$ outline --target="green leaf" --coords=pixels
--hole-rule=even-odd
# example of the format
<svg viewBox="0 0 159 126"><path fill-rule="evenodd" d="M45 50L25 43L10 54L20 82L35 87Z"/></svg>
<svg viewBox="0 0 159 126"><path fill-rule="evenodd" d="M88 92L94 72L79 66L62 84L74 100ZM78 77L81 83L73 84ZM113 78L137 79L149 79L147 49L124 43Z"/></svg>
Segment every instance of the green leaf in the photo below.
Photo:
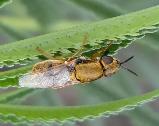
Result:
<svg viewBox="0 0 159 126"><path fill-rule="evenodd" d="M35 21L28 18L15 17L11 16L13 17L5 16L0 16L0 32L1 36L5 38L5 39L0 41L0 43L1 45L3 41L3 44L10 43L8 42L13 42L15 41L24 39L29 38L35 34L35 33L37 34L38 33L38 29L39 29L36 22ZM24 22L28 22L26 23L24 25Z"/></svg>
<svg viewBox="0 0 159 126"><path fill-rule="evenodd" d="M33 17L40 25L43 30L46 31L46 30L49 25L50 24L54 22L54 23L58 21L62 18L65 17L66 14L68 14L68 10L72 7L67 5L67 1L59 0L53 0L55 1L49 0L33 0L35 1L29 0L22 0L22 2L26 8L26 11L27 9L29 15ZM62 8L63 8L62 12L61 10L60 12L59 5L61 9ZM34 7L36 4L36 8Z"/></svg>
<svg viewBox="0 0 159 126"><path fill-rule="evenodd" d="M2 87L17 86L18 84L18 80L19 76L20 76L26 73L30 70L31 70L32 66L33 65L28 65L30 66L26 66L11 70L8 71L0 72L0 86Z"/></svg>
<svg viewBox="0 0 159 126"><path fill-rule="evenodd" d="M0 8L1 8L7 4L12 2L12 0L0 0Z"/></svg>
<svg viewBox="0 0 159 126"><path fill-rule="evenodd" d="M41 107L21 106L5 105L1 104L0 107L1 119L8 120L15 123L25 121L57 121L61 122L69 120L69 121L78 120L83 120L89 118L95 118L99 116L107 116L113 115L125 110L129 110L137 107L138 106L153 100L157 97L159 96L159 90L155 90L155 91L150 92L140 96L137 96L121 100L113 101L114 102L105 103L94 105L81 106L55 107Z"/></svg>
<svg viewBox="0 0 159 126"><path fill-rule="evenodd" d="M139 43L142 45L144 46L142 47L147 46L148 48L152 48L150 49L158 51L159 49L159 42L158 44L159 36L159 32L158 32L154 33L154 34L150 36L151 35L144 37L146 38ZM150 44L150 42L151 42L151 43Z"/></svg>
<svg viewBox="0 0 159 126"><path fill-rule="evenodd" d="M107 1L104 1L100 0L102 1L92 0L86 0L88 1L84 0L69 0L77 4L77 5L81 5L80 6L92 11L98 16L105 17L110 17L108 18L121 15L121 13L125 12L125 11L118 7L113 4L112 4Z"/></svg>
<svg viewBox="0 0 159 126"><path fill-rule="evenodd" d="M13 77L21 75L27 72L28 69L31 69L32 65L28 66L22 67L8 71L0 72L0 80L3 80L5 78L13 78Z"/></svg>
<svg viewBox="0 0 159 126"><path fill-rule="evenodd" d="M144 10L132 13L101 21L88 24L85 24L74 27L67 29L40 36L15 42L13 43L2 45L0 47L0 59L2 63L5 61L18 61L19 59L23 59L36 57L39 53L34 49L38 46L42 47L44 49L65 57L69 55L72 55L71 49L75 50L80 48L81 42L83 38L84 34L88 33L89 37L89 42L87 48L86 47L87 52L91 52L94 48L96 49L101 47L101 46L105 47L107 42L102 40L113 40L117 41L114 45L115 49L110 50L113 54L121 45L126 46L127 44L128 43L124 43L126 40L126 42L139 38L145 34L146 33L151 33L158 28L159 20L159 15L158 17L159 10L159 6L155 6ZM123 42L122 44L121 41L123 41Z"/></svg>
<svg viewBox="0 0 159 126"><path fill-rule="evenodd" d="M17 89L12 91L6 92L0 95L0 103L4 103L2 104L6 103L5 104L10 102L16 99L16 100L23 97L24 99L24 95L25 96L29 94L34 91L34 89L30 89L24 88L22 89Z"/></svg>
<svg viewBox="0 0 159 126"><path fill-rule="evenodd" d="M17 88L18 84L20 75L21 76L30 71L31 71L32 67L32 65L36 62L40 62L40 60L33 60L35 61L28 60L29 62L24 62L27 61L27 59L24 60L19 63L17 61L17 65L22 65L22 66L18 68L14 68L14 66L12 66L13 68L9 70L5 71L1 71L0 74L0 87L5 87L14 86L14 87L16 86ZM30 61L32 63L29 63ZM28 65L25 65L26 64Z"/></svg>
<svg viewBox="0 0 159 126"><path fill-rule="evenodd" d="M59 13L60 12L55 9L59 6L55 4L59 1L56 2L56 0L55 1L45 0L46 1L40 0L33 0L35 1L27 0L22 0L22 2L26 8L28 12L28 14L32 16L33 18L37 20L37 22L46 27L47 24L54 20L56 20L56 18L57 16L51 12L55 12ZM34 7L36 4L36 8ZM54 10L49 10L52 9ZM44 16L45 14L45 18Z"/></svg>
<svg viewBox="0 0 159 126"><path fill-rule="evenodd" d="M1 29L7 33L12 36L14 36L15 39L16 37L16 40L20 39L18 40L23 39L26 38L20 33L19 33L15 30L14 30L7 26L2 23L0 25Z"/></svg>
<svg viewBox="0 0 159 126"><path fill-rule="evenodd" d="M36 32L34 31L38 32L40 30L38 25L35 20L32 19L27 17L25 18L16 17L10 16L12 17L5 15L0 15L1 21L0 19L0 23L4 25L10 27L8 28L15 29L13 30L20 32L21 30L22 34L27 34L26 31L29 31L34 32L32 31ZM24 24L23 22L27 21L25 22L28 22ZM15 25L12 25L13 24Z"/></svg>

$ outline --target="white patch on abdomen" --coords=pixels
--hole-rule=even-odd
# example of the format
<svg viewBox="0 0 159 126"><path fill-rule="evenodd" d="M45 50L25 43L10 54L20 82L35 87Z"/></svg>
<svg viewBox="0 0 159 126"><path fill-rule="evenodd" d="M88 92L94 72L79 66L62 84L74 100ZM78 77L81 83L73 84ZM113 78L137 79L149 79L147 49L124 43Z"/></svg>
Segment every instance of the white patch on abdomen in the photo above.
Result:
<svg viewBox="0 0 159 126"><path fill-rule="evenodd" d="M22 87L39 88L59 88L64 87L70 85L72 85L73 84L70 79L70 74L67 67L65 66L64 66L61 68L52 69L46 72L42 73L35 74L29 73L26 74L19 79L19 85Z"/></svg>

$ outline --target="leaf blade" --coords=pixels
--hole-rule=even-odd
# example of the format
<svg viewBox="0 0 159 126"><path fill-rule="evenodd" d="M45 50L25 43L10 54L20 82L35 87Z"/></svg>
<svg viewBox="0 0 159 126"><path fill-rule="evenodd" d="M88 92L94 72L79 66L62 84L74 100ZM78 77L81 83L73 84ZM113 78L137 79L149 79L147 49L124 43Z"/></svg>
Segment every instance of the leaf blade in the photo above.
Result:
<svg viewBox="0 0 159 126"><path fill-rule="evenodd" d="M21 89L17 89L12 91L6 92L0 95L0 103L2 104L6 104L16 99L18 99L24 97L29 94L33 92L34 90L35 89L30 89L25 88Z"/></svg>
<svg viewBox="0 0 159 126"><path fill-rule="evenodd" d="M159 19L158 15L159 11L159 6L155 6L147 9L132 13L101 21L89 24L85 24L71 28L63 30L64 31L58 31L48 34L32 38L19 41L9 44L7 44L0 46L0 58L2 62L8 60L16 61L19 59L32 58L38 55L38 51L37 53L35 49L37 46L41 46L43 49L51 51L51 46L53 50L52 52L54 53L58 51L62 53L62 55L68 55L71 53L68 48L72 48L77 49L80 47L82 39L84 34L87 33L89 34L89 45L91 46L100 45L99 43L95 43L106 39L109 40L132 40L136 37L137 37L141 35L146 32L144 31L151 30L157 28L158 28ZM146 27L146 30L142 30L145 29ZM106 46L106 41L105 44Z"/></svg>
<svg viewBox="0 0 159 126"><path fill-rule="evenodd" d="M57 121L61 122L69 120L77 120L89 118L95 118L98 116L107 115L109 116L113 114L116 114L124 110L128 110L137 107L137 106L148 102L154 100L154 98L158 97L159 95L159 90L155 90L148 93L146 93L140 96L136 96L129 98L121 100L113 101L114 102L105 103L97 105L77 106L71 107L73 106L67 107L41 107L21 106L6 105L0 104L0 112L2 117L3 115L6 119L9 115L13 115L18 119L22 118L28 121L47 121ZM10 119L10 121L16 121Z"/></svg>
<svg viewBox="0 0 159 126"><path fill-rule="evenodd" d="M11 3L13 1L11 0L1 0L0 3L0 8L1 8L7 4Z"/></svg>

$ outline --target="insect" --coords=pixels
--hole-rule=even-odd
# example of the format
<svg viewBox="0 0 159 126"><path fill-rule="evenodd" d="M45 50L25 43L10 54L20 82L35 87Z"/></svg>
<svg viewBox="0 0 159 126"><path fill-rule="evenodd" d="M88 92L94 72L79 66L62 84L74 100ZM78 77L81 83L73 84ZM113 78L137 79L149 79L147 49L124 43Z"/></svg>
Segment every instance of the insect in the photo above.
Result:
<svg viewBox="0 0 159 126"><path fill-rule="evenodd" d="M20 77L19 81L19 85L22 87L40 88L60 88L80 83L76 78L75 80L74 73L75 57L80 53L83 47L77 51L74 55L70 57L66 60L58 60L53 58L51 54L48 53L42 49L38 47L37 46L37 51L38 51L44 56L50 60L43 61L38 63L34 65L31 72L24 75ZM83 41L83 45L87 40L87 37L85 36Z"/></svg>
<svg viewBox="0 0 159 126"><path fill-rule="evenodd" d="M79 55L83 48L83 46L74 55L66 60L60 60L54 59L51 55L40 48L36 49L42 54L50 60L43 61L38 63L34 65L31 73L28 73L20 78L19 83L20 86L23 87L44 88L61 88L80 83L83 84L96 80L102 77L107 77L112 75L116 73L119 69L121 67L127 70L137 76L137 74L131 70L123 66L123 64L127 62L133 58L133 56L129 58L122 62L115 58L104 54L110 47L112 43L110 43L107 47L100 50L93 54L91 58L90 59L83 57L76 57ZM83 45L87 42L87 35L85 35L82 46Z"/></svg>

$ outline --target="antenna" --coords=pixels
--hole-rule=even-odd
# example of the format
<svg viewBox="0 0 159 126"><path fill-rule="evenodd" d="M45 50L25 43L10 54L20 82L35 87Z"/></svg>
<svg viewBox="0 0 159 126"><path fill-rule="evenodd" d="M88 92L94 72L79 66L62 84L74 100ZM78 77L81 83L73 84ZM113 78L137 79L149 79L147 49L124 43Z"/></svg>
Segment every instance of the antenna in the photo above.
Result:
<svg viewBox="0 0 159 126"><path fill-rule="evenodd" d="M130 57L124 61L122 62L119 63L122 64L123 64L129 61L133 58L135 57L133 56Z"/></svg>
<svg viewBox="0 0 159 126"><path fill-rule="evenodd" d="M129 61L133 58L135 57L133 56L130 57L124 61L122 62L120 62L120 66L124 69L128 71L136 76L138 76L138 74L126 67L122 66L122 64L124 64Z"/></svg>
<svg viewBox="0 0 159 126"><path fill-rule="evenodd" d="M128 68L127 68L123 66L121 66L122 68L128 71L136 76L138 76L138 74Z"/></svg>

